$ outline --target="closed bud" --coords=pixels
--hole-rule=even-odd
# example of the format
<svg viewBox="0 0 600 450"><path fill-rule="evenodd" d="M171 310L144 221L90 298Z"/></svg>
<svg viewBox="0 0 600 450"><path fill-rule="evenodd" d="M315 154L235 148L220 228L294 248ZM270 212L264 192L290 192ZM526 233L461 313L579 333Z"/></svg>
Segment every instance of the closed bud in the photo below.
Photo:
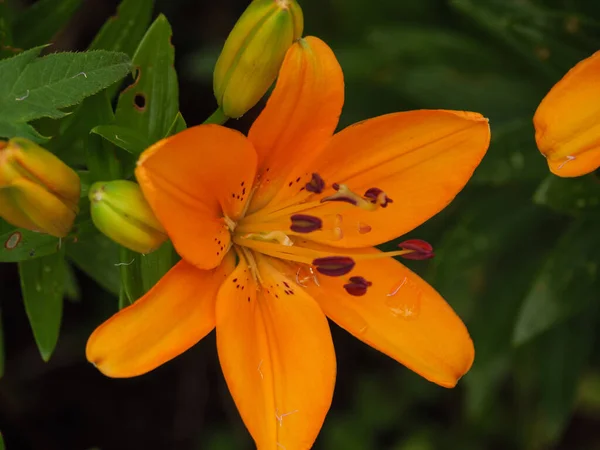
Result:
<svg viewBox="0 0 600 450"><path fill-rule="evenodd" d="M214 92L218 103L227 117L238 118L256 104L274 82L287 51L297 39L301 37L303 30L303 16L301 8L295 0L254 0L239 19L226 41L214 71Z"/></svg>
<svg viewBox="0 0 600 450"><path fill-rule="evenodd" d="M140 253L147 254L158 248L167 238L165 231L153 213L149 205L145 199L138 184L124 180L118 180L107 182L97 182L90 187L89 196L91 203L91 216L96 227L103 233L114 241L127 248Z"/></svg>
<svg viewBox="0 0 600 450"><path fill-rule="evenodd" d="M78 211L78 203L80 195L80 180L76 172L47 150L24 138L13 138L7 142L0 140L0 216L13 225L34 231L42 232L57 237L65 237L71 228Z"/></svg>

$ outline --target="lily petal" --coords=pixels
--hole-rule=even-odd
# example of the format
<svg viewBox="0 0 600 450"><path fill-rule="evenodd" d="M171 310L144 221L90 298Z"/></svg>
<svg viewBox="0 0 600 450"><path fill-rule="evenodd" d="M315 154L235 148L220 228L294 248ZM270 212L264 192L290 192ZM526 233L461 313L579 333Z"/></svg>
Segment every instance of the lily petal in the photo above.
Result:
<svg viewBox="0 0 600 450"><path fill-rule="evenodd" d="M427 283L392 257L372 260L357 260L355 268L347 277L359 276L371 283L363 296L351 296L343 287L349 280L345 277L318 277L319 286L307 280L305 289L320 305L327 316L340 326L365 343L386 354L431 381L445 387L453 387L470 368L474 358L474 347L467 330L462 321L440 295ZM347 251L349 256L367 253L377 253L376 248ZM317 248L331 250L328 246L313 246Z"/></svg>
<svg viewBox="0 0 600 450"><path fill-rule="evenodd" d="M295 43L288 51L280 71L276 86L265 107L250 129L249 136L257 151L259 160L258 173L261 181L252 201L250 211L254 211L268 203L276 194L290 172L302 161L318 153L331 137L337 126L344 99L344 84L342 71L331 49L322 41L315 37L307 37Z"/></svg>
<svg viewBox="0 0 600 450"><path fill-rule="evenodd" d="M374 212L355 207L349 207L343 210L343 221L340 225L344 236L338 241L329 241L329 237L316 233L309 238L339 247L356 248L373 246L389 241L410 231L427 220L447 206L462 189L483 157L489 145L490 135L488 121L477 113L439 110L422 110L390 114L367 120L351 126L336 134L318 158L303 172L317 172L330 187L333 183L342 183L361 196L370 188L378 188L384 191L393 203ZM337 214L340 210L340 202L331 202L309 212L325 217ZM330 188L323 192L322 196L331 195L334 191Z"/></svg>
<svg viewBox="0 0 600 450"><path fill-rule="evenodd" d="M241 261L219 292L216 310L218 352L225 379L243 420L255 441L258 449L306 450L311 447L320 429L331 403L335 382L336 366L334 350L327 320L315 301L293 282L272 268L265 257L259 256L258 265L263 286L258 290L245 262Z"/></svg>
<svg viewBox="0 0 600 450"><path fill-rule="evenodd" d="M256 153L250 142L239 132L216 125L201 125L193 127L157 143L144 152L139 159L136 175L145 196L157 217L167 232L179 254L187 261L201 269L210 269L216 267L225 255L230 244L230 235L223 214L235 221L242 213L248 200L256 169Z"/></svg>
<svg viewBox="0 0 600 450"><path fill-rule="evenodd" d="M210 271L200 270L181 260L147 293L133 304L117 313L97 328L89 338L86 349L86 356L101 372L108 376L117 378L137 376L148 372L184 352L200 340L215 327L215 301L219 287L233 268L233 256L228 256L219 267Z"/></svg>
<svg viewBox="0 0 600 450"><path fill-rule="evenodd" d="M550 91L539 105L533 120L536 131L536 141L539 149L546 157L550 170L558 176L567 177L579 176L592 172L600 166L600 52L596 52L594 55L580 62L567 73Z"/></svg>

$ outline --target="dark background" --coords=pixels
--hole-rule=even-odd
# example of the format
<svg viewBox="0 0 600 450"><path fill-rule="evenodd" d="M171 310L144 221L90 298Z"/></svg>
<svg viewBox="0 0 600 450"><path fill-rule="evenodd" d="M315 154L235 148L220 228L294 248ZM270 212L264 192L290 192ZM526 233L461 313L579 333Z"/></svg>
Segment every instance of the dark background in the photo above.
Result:
<svg viewBox="0 0 600 450"><path fill-rule="evenodd" d="M581 198L543 198L539 187L548 177L547 166L535 147L531 117L546 92L573 64L600 48L600 5L593 1L445 0L304 0L305 35L316 35L326 40L336 53L345 72L347 99L341 126L384 113L419 108L448 108L478 111L490 118L494 139L488 155L469 186L448 209L409 236L428 239L439 252L435 260L410 263L441 292L468 323L477 351L475 366L454 391L431 384L332 325L338 360L338 379L333 404L315 448L331 450L538 449L600 449L600 377L596 342L598 285L595 273L599 256L578 253L588 242L570 244L573 226L597 227L597 209L578 206ZM250 449L253 444L239 417L220 372L213 333L180 357L145 376L117 381L103 376L84 360L85 343L92 330L118 308L116 299L75 268L80 292L65 304L62 332L57 348L49 363L41 361L21 302L16 264L1 264L0 291L6 353L5 373L0 382L0 427L9 450ZM200 124L216 107L212 93L212 67L228 33L248 1L157 0L154 12L163 12L173 27L181 110L188 124ZM70 23L54 40L56 50L84 50L107 18L114 13L117 1L86 0ZM560 285L539 281L551 262L560 274L577 267ZM260 109L259 105L238 121L231 121L229 125L245 131ZM516 329L535 329L527 339L513 339ZM576 276L587 267L592 274L583 285ZM589 175L585 183L599 184L597 175ZM558 308L555 317L546 318L550 308ZM570 192L571 183L557 190Z"/></svg>

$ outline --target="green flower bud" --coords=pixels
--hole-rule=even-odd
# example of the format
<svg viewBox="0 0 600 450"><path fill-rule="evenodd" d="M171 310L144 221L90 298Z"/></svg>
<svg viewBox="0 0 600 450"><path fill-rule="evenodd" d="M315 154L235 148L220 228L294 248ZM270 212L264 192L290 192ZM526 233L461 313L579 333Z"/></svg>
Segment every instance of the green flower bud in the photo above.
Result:
<svg viewBox="0 0 600 450"><path fill-rule="evenodd" d="M65 237L71 228L78 211L78 203L80 195L80 180L76 172L47 150L24 138L13 138L7 142L0 140L0 216L13 225L31 230L45 233L58 237Z"/></svg>
<svg viewBox="0 0 600 450"><path fill-rule="evenodd" d="M301 8L295 0L254 0L239 19L226 41L214 71L214 91L217 102L227 117L238 118L256 104L274 82L287 51L292 44L301 37L303 30L303 16Z"/></svg>
<svg viewBox="0 0 600 450"><path fill-rule="evenodd" d="M138 184L124 180L94 183L89 189L89 198L91 202L91 216L96 227L104 234L114 241L127 248L140 253L147 254L158 248L167 238L165 231L146 201Z"/></svg>

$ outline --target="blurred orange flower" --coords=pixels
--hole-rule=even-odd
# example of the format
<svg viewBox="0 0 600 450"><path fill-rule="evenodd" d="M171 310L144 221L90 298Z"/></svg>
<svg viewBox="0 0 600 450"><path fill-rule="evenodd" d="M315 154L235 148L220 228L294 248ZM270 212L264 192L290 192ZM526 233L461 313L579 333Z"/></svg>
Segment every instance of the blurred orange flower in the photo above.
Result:
<svg viewBox="0 0 600 450"><path fill-rule="evenodd" d="M343 103L343 73L331 49L319 39L311 37L298 41L287 53L274 93L247 136L217 125L199 125L152 145L141 157L135 174L149 203L183 259L157 285L134 304L116 314L96 330L88 341L87 358L110 377L129 377L146 373L188 349L216 327L218 352L224 376L241 415L259 449L306 449L312 446L331 403L336 375L336 359L326 316L358 338L437 384L451 388L470 367L474 356L473 342L459 317L432 287L392 257L399 254L415 260L431 256L431 248L421 241L407 240L399 251L384 253L372 248L414 229L446 206L465 185L487 150L490 134L487 120L477 113L450 111L415 111L385 115L353 125L334 135Z"/></svg>
<svg viewBox="0 0 600 450"><path fill-rule="evenodd" d="M587 174L600 167L600 52L596 52L594 55L580 62L574 67L553 87L540 104L533 118L536 134L536 141L539 149L546 158L551 172L562 177L574 177Z"/></svg>

